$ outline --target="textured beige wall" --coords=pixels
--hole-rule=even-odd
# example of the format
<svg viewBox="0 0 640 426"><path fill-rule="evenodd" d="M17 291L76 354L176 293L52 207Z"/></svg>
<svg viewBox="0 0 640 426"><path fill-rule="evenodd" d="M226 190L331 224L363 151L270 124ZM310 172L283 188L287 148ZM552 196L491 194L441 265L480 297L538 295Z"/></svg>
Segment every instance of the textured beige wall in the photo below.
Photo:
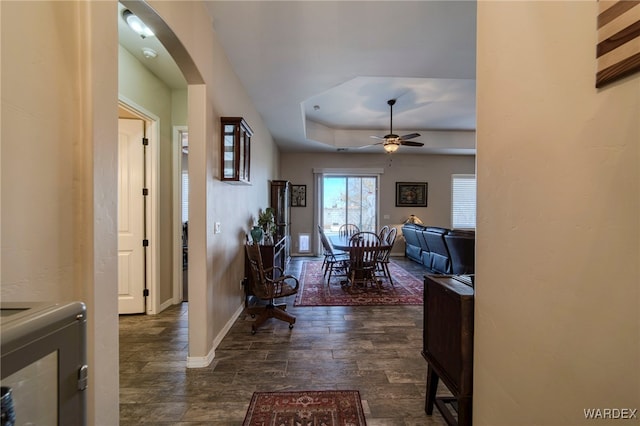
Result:
<svg viewBox="0 0 640 426"><path fill-rule="evenodd" d="M0 2L2 54L2 279L1 295L3 300L84 300L89 308L88 353L91 370L88 398L90 425L118 425L117 243L116 238L118 57L117 2ZM268 180L276 177L279 153L219 46L203 5L197 2L156 2L152 5L168 21L198 67L206 84L189 87L188 122L194 156L189 166L195 190L190 193L196 226L191 229L193 268L190 272L189 355L198 360L206 360L242 305L243 250L244 234L253 218L268 201ZM232 186L218 182L219 115L243 115L255 130L251 186ZM212 234L212 223L222 222L222 234Z"/></svg>
<svg viewBox="0 0 640 426"><path fill-rule="evenodd" d="M2 27L2 177L2 300L62 300L65 294L74 293L74 200L77 195L74 191L74 144L78 144L78 136L73 124L83 114L76 100L75 81L80 80L78 51L72 50L52 54L59 46L73 43L73 32L57 31L57 25L76 27L79 23L72 17L77 8L68 3L55 8L13 3L3 4ZM35 37L20 22L19 16L31 16L30 25L39 27L37 32L45 37ZM12 43L11 39L23 39L22 43ZM55 24L52 18L60 19Z"/></svg>
<svg viewBox="0 0 640 426"><path fill-rule="evenodd" d="M243 304L241 281L244 276L244 247L245 235L259 210L269 204L268 181L277 177L278 151L260 116L252 105L245 91L231 67L213 31L210 18L201 2L180 2L150 1L149 3L165 21L179 39L198 68L205 84L190 86L188 94L188 121L190 140L189 172L190 176L190 232L189 293L190 304L189 323L189 358L195 363L213 355L213 349ZM220 144L220 116L243 116L254 131L251 150L251 185L230 185L219 180ZM213 234L215 222L221 223L221 233Z"/></svg>
<svg viewBox="0 0 640 426"><path fill-rule="evenodd" d="M324 154L282 153L281 176L293 184L307 185L307 208L291 208L292 232L293 243L292 254L297 254L296 238L299 233L310 233L314 239L317 233L313 227L315 200L313 168L336 168L341 169L374 168L383 170L380 181L379 225L398 225L404 222L411 214L415 214L426 224L433 226L451 227L451 174L475 173L475 157L466 155L462 156L442 155L415 155L398 153L392 154L352 154L332 153ZM395 207L395 192L396 182L428 182L428 207ZM398 239L398 250L402 252L402 240ZM389 219L384 219L385 215L389 215Z"/></svg>
<svg viewBox="0 0 640 426"><path fill-rule="evenodd" d="M474 397L474 425L568 425L593 424L594 420L585 420L584 408L640 408L640 200L640 75L635 75L603 89L594 89L597 2L478 2L478 115L477 138L478 198Z"/></svg>
<svg viewBox="0 0 640 426"><path fill-rule="evenodd" d="M117 29L113 21L104 20L104 16L117 16L116 2L0 2L1 17L2 133L2 273L1 297L3 301L58 301L81 300L87 304L88 361L90 370L87 400L89 425L113 425L118 423L118 355L116 230L117 166L116 150L117 132Z"/></svg>

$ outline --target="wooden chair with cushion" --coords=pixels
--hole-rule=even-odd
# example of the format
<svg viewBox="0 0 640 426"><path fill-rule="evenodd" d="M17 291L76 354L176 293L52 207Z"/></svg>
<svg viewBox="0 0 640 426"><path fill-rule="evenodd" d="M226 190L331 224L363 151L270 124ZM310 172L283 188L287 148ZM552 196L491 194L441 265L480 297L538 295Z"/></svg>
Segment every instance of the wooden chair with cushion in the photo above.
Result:
<svg viewBox="0 0 640 426"><path fill-rule="evenodd" d="M287 297L297 293L299 286L299 282L297 278L291 275L285 275L283 270L279 267L264 268L260 251L260 246L257 244L247 244L245 246L252 276L252 294L263 301L266 301L266 305L258 305L247 308L249 314L253 317L257 317L252 325L252 334L255 334L258 328L266 321L270 318L275 318L289 323L289 327L291 330L297 319L286 311L286 304L275 305L275 299Z"/></svg>
<svg viewBox="0 0 640 426"><path fill-rule="evenodd" d="M360 288L366 289L369 285L374 286L381 292L381 282L377 278L376 273L378 256L381 249L382 244L377 234L370 232L360 232L352 236L350 240L349 253L349 261L348 282L350 286L349 291L355 292Z"/></svg>

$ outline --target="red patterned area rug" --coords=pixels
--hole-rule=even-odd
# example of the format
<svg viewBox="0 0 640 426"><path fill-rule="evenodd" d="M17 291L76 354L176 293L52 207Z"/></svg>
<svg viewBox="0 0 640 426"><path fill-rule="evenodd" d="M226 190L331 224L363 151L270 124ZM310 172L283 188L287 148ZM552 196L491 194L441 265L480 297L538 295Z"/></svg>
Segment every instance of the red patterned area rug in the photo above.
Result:
<svg viewBox="0 0 640 426"><path fill-rule="evenodd" d="M365 426L366 424L359 392L355 391L304 391L302 392L255 392L252 397L243 425L244 426L316 425L337 426Z"/></svg>
<svg viewBox="0 0 640 426"><path fill-rule="evenodd" d="M423 303L423 282L392 261L389 266L394 285L393 287L386 279L382 279L382 289L380 293L375 289L355 293L351 293L340 285L340 277L332 277L330 286L326 282L326 277L323 276L322 261L305 261L302 266L300 282L301 289L299 289L295 302L295 306L347 306L370 305L419 305Z"/></svg>

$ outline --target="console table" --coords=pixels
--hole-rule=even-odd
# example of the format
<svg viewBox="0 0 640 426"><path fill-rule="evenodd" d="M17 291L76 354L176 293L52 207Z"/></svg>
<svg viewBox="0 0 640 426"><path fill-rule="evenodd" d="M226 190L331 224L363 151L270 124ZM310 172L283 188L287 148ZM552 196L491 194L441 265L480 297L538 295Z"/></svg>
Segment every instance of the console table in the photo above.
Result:
<svg viewBox="0 0 640 426"><path fill-rule="evenodd" d="M473 355L474 295L474 290L468 277L427 275L424 280L424 305L423 356L428 363L425 410L428 416L432 414L434 403L442 414L448 425L470 426L472 421ZM436 393L439 379L441 378L454 397L437 397ZM457 420L451 410L452 406L457 412Z"/></svg>

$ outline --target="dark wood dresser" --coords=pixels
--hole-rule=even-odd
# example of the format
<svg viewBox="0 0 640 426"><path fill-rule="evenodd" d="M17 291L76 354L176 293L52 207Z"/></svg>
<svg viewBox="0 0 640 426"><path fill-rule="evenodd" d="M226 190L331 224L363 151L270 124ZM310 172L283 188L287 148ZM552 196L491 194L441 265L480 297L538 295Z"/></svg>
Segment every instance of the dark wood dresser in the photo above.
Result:
<svg viewBox="0 0 640 426"><path fill-rule="evenodd" d="M474 291L469 276L448 276L426 275L424 281L424 322L422 355L428 363L425 410L428 415L432 415L434 403L449 425L471 426L472 422L473 356L474 300ZM441 397L435 395L440 378L454 397Z"/></svg>

